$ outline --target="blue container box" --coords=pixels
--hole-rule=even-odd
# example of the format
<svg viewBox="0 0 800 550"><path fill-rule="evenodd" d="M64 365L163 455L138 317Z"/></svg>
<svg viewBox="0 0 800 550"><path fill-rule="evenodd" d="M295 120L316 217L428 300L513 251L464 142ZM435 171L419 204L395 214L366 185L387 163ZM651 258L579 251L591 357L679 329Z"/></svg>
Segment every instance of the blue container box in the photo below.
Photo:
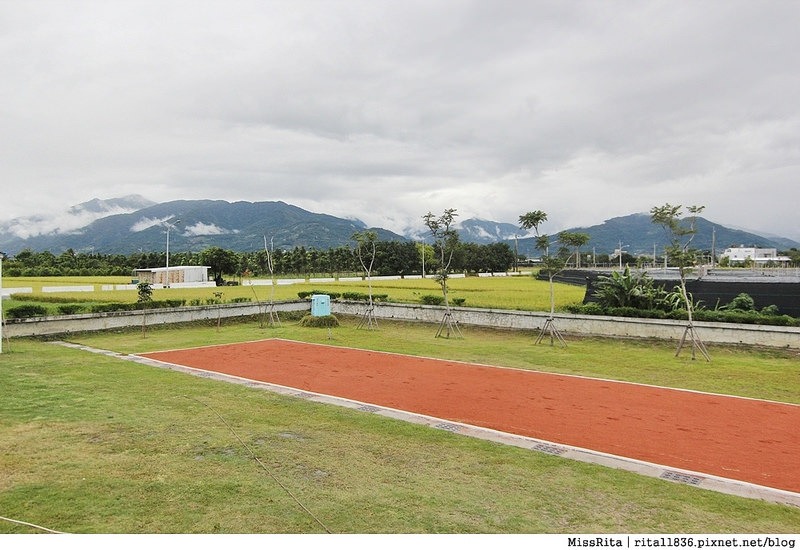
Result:
<svg viewBox="0 0 800 550"><path fill-rule="evenodd" d="M311 315L316 317L323 316L327 316L331 314L330 303L330 295L315 295L317 294L311 296Z"/></svg>

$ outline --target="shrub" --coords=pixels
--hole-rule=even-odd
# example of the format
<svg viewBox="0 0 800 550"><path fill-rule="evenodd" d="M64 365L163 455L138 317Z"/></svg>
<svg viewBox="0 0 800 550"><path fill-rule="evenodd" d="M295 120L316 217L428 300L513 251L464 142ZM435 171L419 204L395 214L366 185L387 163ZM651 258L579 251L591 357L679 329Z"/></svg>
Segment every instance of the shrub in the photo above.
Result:
<svg viewBox="0 0 800 550"><path fill-rule="evenodd" d="M754 300L751 296L746 293L740 293L728 304L721 309L728 310L751 311L755 311L755 304Z"/></svg>
<svg viewBox="0 0 800 550"><path fill-rule="evenodd" d="M90 313L102 313L124 311L132 311L146 309L171 308L180 307L185 305L186 301L184 300L170 299L172 300L163 300L146 302L126 303L115 302L98 304L95 304L90 307Z"/></svg>
<svg viewBox="0 0 800 550"><path fill-rule="evenodd" d="M91 313L103 313L121 311L131 311L138 308L143 308L144 306L151 307L153 303L148 304L138 303L121 303L114 302L110 303L95 304L90 307Z"/></svg>
<svg viewBox="0 0 800 550"><path fill-rule="evenodd" d="M436 295L424 295L420 297L421 303L427 305L442 305L444 302L444 297Z"/></svg>
<svg viewBox="0 0 800 550"><path fill-rule="evenodd" d="M766 306L760 310L761 315L770 316L780 316L779 309L777 306L773 304L773 305Z"/></svg>
<svg viewBox="0 0 800 550"><path fill-rule="evenodd" d="M332 301L342 296L342 293L335 292L331 292L319 290L312 290L310 291L301 291L297 293L300 299L309 299L313 295L328 295Z"/></svg>
<svg viewBox="0 0 800 550"><path fill-rule="evenodd" d="M318 316L313 316L309 314L304 316L300 321L300 325L305 327L324 328L331 328L339 326L339 321L334 315Z"/></svg>
<svg viewBox="0 0 800 550"><path fill-rule="evenodd" d="M632 306L622 306L620 307L611 307L607 309L609 315L617 317L642 317L642 312L644 311Z"/></svg>
<svg viewBox="0 0 800 550"><path fill-rule="evenodd" d="M455 306L463 306L466 300L466 298L453 298L452 301Z"/></svg>
<svg viewBox="0 0 800 550"><path fill-rule="evenodd" d="M252 299L248 297L236 297L231 299L231 303L247 303L252 302Z"/></svg>
<svg viewBox="0 0 800 550"><path fill-rule="evenodd" d="M342 298L346 300L361 301L369 301L369 295L364 293L356 292L343 292L341 295Z"/></svg>
<svg viewBox="0 0 800 550"><path fill-rule="evenodd" d="M35 304L25 304L19 306L11 307L6 310L6 315L10 318L14 318L18 319L23 318L47 316L47 308L41 305Z"/></svg>
<svg viewBox="0 0 800 550"><path fill-rule="evenodd" d="M65 315L70 315L78 313L84 311L84 306L79 304L64 304L58 306L58 310L60 314Z"/></svg>

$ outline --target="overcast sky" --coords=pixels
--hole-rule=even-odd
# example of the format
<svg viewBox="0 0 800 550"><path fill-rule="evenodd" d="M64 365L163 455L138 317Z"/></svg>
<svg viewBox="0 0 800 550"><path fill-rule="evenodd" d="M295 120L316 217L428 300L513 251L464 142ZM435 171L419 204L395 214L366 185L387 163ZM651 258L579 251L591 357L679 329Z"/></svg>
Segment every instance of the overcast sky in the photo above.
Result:
<svg viewBox="0 0 800 550"><path fill-rule="evenodd" d="M538 209L549 213L548 232L592 224L665 204L706 205L705 216L713 221L799 239L800 157L800 1L620 1L376 0L62 1L0 0L0 220L60 209L89 200L137 193L157 202L179 199L280 200L317 212L353 217L397 231L420 222L425 212L456 208L461 219L473 217L516 223L521 213Z"/></svg>

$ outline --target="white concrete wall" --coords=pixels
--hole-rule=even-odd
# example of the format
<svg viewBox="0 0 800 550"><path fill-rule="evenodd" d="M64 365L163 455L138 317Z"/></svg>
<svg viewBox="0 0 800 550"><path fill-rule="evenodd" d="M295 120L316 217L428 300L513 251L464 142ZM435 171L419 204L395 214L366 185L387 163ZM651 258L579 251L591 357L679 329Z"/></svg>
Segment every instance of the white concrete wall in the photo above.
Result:
<svg viewBox="0 0 800 550"><path fill-rule="evenodd" d="M73 285L71 286L54 286L42 287L42 292L46 293L63 292L93 292L95 289L94 285L78 286L80 285Z"/></svg>
<svg viewBox="0 0 800 550"><path fill-rule="evenodd" d="M566 334L593 336L647 338L678 340L683 336L686 326L686 321L639 319L581 315L562 314L554 316L556 327ZM739 324L695 322L696 332L705 343L741 344L800 349L800 327L785 327ZM545 313L469 308L451 308L459 324L525 330L540 330L549 316ZM439 323L443 315L443 308L434 306L375 303L374 315L379 318ZM332 302L332 314L362 315L365 306L362 302Z"/></svg>
<svg viewBox="0 0 800 550"><path fill-rule="evenodd" d="M0 290L0 295L7 297L14 294L23 293L32 293L33 291L32 287L5 287Z"/></svg>
<svg viewBox="0 0 800 550"><path fill-rule="evenodd" d="M147 326L217 319L257 315L266 313L267 304L247 303L168 308L129 312L115 312L95 314L82 314L24 319L10 319L6 321L3 331L3 337L37 336L141 326L144 320ZM310 303L306 301L275 302L274 310L278 312L310 310Z"/></svg>
<svg viewBox="0 0 800 550"><path fill-rule="evenodd" d="M565 334L593 336L648 338L679 340L685 331L686 321L636 319L596 316L562 314L554 316L556 327ZM141 325L143 312L100 313L15 320L7 320L3 334L9 337L28 336L99 330ZM800 327L783 327L720 323L695 322L695 327L700 338L706 343L726 343L800 349ZM150 310L146 312L148 325L185 322L209 319L256 315L264 312L265 304L243 303ZM467 308L452 308L456 320L463 326L473 325L522 330L540 330L548 317L547 313ZM435 306L375 303L374 313L376 318L439 323L443 315L443 308ZM331 301L331 314L362 315L366 307L364 302ZM275 311L310 311L310 301L275 302Z"/></svg>

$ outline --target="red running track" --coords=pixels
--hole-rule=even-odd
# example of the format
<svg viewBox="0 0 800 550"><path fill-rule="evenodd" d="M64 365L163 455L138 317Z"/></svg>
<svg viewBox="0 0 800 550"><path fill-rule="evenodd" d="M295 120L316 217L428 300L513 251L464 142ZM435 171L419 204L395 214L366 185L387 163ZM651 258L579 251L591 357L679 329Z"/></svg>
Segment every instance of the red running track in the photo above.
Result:
<svg viewBox="0 0 800 550"><path fill-rule="evenodd" d="M794 492L800 492L800 406L618 382L536 372L273 339L264 341L143 354L156 360L422 414L558 443Z"/></svg>

